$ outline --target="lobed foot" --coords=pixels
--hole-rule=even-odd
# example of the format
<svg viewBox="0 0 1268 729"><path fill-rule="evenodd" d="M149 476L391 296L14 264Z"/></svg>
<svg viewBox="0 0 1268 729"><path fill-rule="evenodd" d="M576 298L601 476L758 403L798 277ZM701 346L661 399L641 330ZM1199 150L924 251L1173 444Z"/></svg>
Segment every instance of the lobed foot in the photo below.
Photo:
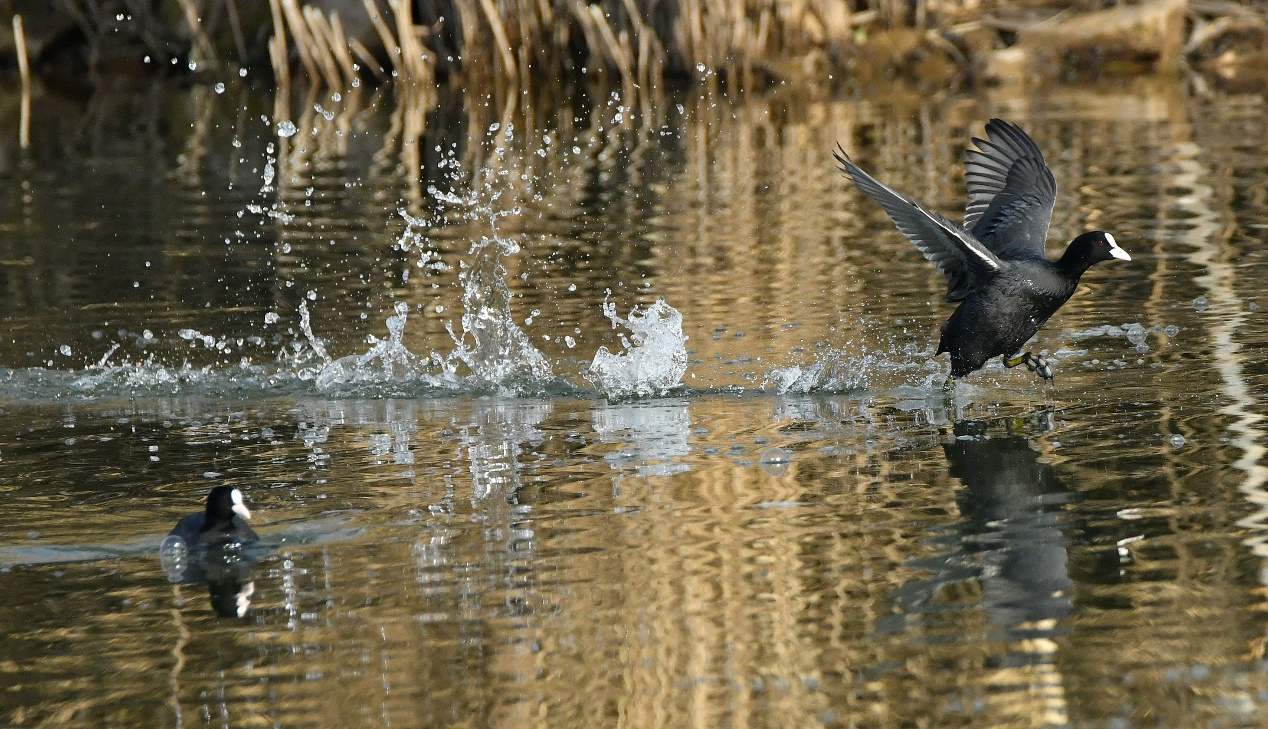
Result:
<svg viewBox="0 0 1268 729"><path fill-rule="evenodd" d="M1053 381L1055 377L1054 372L1047 360L1041 357L1032 354L1028 352L1024 352L1011 358L1003 357L1002 361L1005 367L1011 368L1023 364L1031 371L1037 374L1046 381Z"/></svg>

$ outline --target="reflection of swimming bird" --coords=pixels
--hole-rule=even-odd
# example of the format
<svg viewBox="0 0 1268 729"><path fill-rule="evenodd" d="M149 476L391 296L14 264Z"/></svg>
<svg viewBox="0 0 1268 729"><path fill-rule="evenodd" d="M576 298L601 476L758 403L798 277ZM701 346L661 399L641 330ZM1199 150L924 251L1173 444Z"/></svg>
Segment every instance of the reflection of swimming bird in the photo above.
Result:
<svg viewBox="0 0 1268 729"><path fill-rule="evenodd" d="M207 498L205 512L186 515L170 532L170 536L180 536L188 546L211 546L235 543L242 544L258 541L259 537L245 522L251 518L250 512L244 504L240 490L227 486L220 486L212 489Z"/></svg>
<svg viewBox="0 0 1268 729"><path fill-rule="evenodd" d="M986 124L987 140L973 138L977 148L968 151L965 165L968 201L963 228L890 189L856 166L840 146L834 154L844 173L864 192L883 207L898 228L948 279L947 301L963 301L943 326L937 354L950 352L952 381L979 369L993 356L1001 356L1006 367L1022 364L1049 381L1054 375L1046 360L1020 349L1073 294L1082 274L1097 261L1131 259L1108 232L1090 231L1076 237L1057 262L1045 257L1045 242L1056 195L1056 182L1037 145L1021 128L996 118Z"/></svg>

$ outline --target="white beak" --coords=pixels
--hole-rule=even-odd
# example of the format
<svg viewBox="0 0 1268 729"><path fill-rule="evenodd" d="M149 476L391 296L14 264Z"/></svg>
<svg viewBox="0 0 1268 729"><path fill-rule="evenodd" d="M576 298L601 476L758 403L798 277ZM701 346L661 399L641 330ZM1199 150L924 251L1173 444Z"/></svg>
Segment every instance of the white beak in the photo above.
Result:
<svg viewBox="0 0 1268 729"><path fill-rule="evenodd" d="M1112 257L1119 260L1130 261L1131 257L1125 250L1118 246L1114 238L1111 234L1106 233L1106 237L1110 245L1110 253Z"/></svg>
<svg viewBox="0 0 1268 729"><path fill-rule="evenodd" d="M231 493L231 497L233 504L231 508L233 512L240 516L245 520L251 520L251 514L249 509L244 505L241 493L238 489L233 489Z"/></svg>

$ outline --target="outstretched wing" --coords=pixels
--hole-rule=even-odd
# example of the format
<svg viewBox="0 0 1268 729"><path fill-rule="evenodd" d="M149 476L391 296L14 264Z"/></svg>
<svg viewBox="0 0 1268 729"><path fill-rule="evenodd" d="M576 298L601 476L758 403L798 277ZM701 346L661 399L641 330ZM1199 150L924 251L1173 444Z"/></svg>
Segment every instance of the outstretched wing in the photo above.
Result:
<svg viewBox="0 0 1268 729"><path fill-rule="evenodd" d="M995 117L986 124L987 139L972 139L977 148L966 153L966 184L969 202L965 212L964 228L1001 258L1020 258L1044 255L1046 237L1056 197L1056 182L1037 145L1022 129Z"/></svg>
<svg viewBox="0 0 1268 729"><path fill-rule="evenodd" d="M1004 266L1004 262L979 241L942 215L927 210L881 183L856 166L839 145L833 155L842 170L860 190L880 204L900 231L948 278L947 301L960 300L995 276Z"/></svg>

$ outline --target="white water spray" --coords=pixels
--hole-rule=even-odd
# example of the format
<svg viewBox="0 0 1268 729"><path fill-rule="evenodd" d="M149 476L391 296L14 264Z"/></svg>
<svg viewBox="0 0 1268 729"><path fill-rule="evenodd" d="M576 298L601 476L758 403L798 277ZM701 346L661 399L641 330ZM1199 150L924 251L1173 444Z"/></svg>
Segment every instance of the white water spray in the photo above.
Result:
<svg viewBox="0 0 1268 729"><path fill-rule="evenodd" d="M688 339L682 332L683 315L660 298L643 312L636 307L631 309L628 319L621 319L616 312L616 306L605 299L602 311L615 327L622 326L630 331L630 336L620 335L621 342L626 351L620 354L611 353L603 346L597 351L585 376L610 399L663 395L680 385L688 367L688 357L685 345Z"/></svg>

